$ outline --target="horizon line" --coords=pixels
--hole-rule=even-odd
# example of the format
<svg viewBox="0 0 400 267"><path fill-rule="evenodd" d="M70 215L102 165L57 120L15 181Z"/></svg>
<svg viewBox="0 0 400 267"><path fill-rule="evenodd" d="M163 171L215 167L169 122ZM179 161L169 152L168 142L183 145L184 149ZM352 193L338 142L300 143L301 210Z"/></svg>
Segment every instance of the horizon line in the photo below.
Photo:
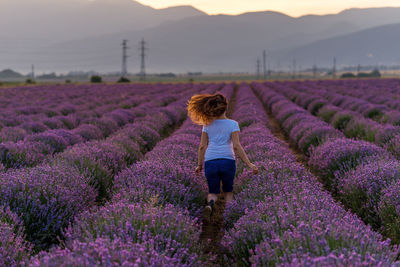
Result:
<svg viewBox="0 0 400 267"><path fill-rule="evenodd" d="M307 13L300 15L296 15L298 16L288 14L283 11L265 9L267 10L250 10L242 12L229 13L219 12L211 13L203 10L193 5L187 4L189 5L176 5L165 7L158 8L154 7L151 5L145 4L140 1L136 0L131 0L133 1L152 8L158 10L181 7L190 7L195 9L207 15L212 16L224 15L227 16L238 16L251 13L261 13L266 12L277 13L285 15L289 17L295 18L299 18L307 16L317 16L336 15L346 11L351 10L373 9L396 8L400 8L400 3L399 6L382 6L376 7L378 6L360 7L352 7L341 9L340 10L336 12L318 13Z"/></svg>

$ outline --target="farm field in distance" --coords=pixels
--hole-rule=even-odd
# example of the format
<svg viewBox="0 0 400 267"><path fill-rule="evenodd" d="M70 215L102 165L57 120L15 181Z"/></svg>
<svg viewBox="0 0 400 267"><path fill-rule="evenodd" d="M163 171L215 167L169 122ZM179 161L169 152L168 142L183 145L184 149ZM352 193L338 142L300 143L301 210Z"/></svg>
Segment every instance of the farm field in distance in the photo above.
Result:
<svg viewBox="0 0 400 267"><path fill-rule="evenodd" d="M94 84L40 84L25 86L0 86L0 266L399 266L400 220L400 79L352 79L197 82ZM226 205L223 199L218 201L211 221L203 220L203 210L208 189L204 174L195 175L201 128L187 117L187 102L193 94L223 93L229 101L228 117L239 122L240 140L251 161L260 169L256 176L238 158L235 180L235 199Z"/></svg>

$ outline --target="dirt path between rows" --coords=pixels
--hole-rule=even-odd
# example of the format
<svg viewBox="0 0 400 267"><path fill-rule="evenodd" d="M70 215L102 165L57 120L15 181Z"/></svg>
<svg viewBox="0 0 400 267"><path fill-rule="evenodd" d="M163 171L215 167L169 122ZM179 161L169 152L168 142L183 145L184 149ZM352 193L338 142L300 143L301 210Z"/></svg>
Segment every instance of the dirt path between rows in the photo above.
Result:
<svg viewBox="0 0 400 267"><path fill-rule="evenodd" d="M203 253L210 253L216 257L213 261L208 264L208 266L226 266L224 263L223 251L220 242L224 234L223 228L224 230L223 216L225 209L225 201L222 193L221 195L220 193L218 201L214 205L214 210L209 223L205 220L203 221L202 230L200 237L200 241L204 246Z"/></svg>
<svg viewBox="0 0 400 267"><path fill-rule="evenodd" d="M224 260L224 253L220 244L221 239L224 235L224 226L223 215L225 211L225 205L226 203L223 194L219 194L218 200L214 205L214 210L210 221L204 220L202 226L202 231L200 235L200 242L204 245L203 253L211 253L216 257L213 261L208 264L208 266L227 266ZM238 91L238 85L236 85L230 100L227 111L227 117L231 119L236 103L236 98Z"/></svg>
<svg viewBox="0 0 400 267"><path fill-rule="evenodd" d="M306 169L311 172L311 170L308 165L308 159L297 147L294 143L290 141L289 137L288 137L283 129L280 124L272 114L271 112L266 106L260 96L252 87L253 92L259 100L264 108L265 111L269 122L270 127L269 128L274 136L278 138L280 140L287 144L290 150L295 157L297 161L298 162L305 166Z"/></svg>

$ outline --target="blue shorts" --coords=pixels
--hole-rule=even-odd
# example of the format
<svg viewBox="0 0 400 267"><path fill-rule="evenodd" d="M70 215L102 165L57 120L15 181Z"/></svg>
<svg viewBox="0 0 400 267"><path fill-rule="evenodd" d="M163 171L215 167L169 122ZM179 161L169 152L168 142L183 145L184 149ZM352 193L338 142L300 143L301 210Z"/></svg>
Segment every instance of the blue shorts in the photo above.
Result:
<svg viewBox="0 0 400 267"><path fill-rule="evenodd" d="M220 185L222 180L223 192L233 192L233 185L236 169L236 161L231 159L215 159L213 160L205 161L205 167L204 169L208 184L209 189L209 193L214 194L220 194Z"/></svg>

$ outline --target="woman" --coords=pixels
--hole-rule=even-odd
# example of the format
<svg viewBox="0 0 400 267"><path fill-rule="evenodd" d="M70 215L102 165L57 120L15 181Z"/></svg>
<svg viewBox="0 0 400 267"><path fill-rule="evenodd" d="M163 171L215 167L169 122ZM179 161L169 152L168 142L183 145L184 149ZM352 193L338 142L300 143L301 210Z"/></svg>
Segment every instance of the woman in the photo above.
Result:
<svg viewBox="0 0 400 267"><path fill-rule="evenodd" d="M258 168L250 162L244 150L239 141L239 126L237 122L226 117L226 112L228 105L226 97L219 93L212 95L208 94L194 95L190 100L188 104L188 115L195 124L203 125L201 139L198 151L198 165L195 170L196 174L200 174L204 164L204 171L207 179L209 191L207 198L207 204L205 208L205 216L208 217L212 214L214 204L217 200L220 189L221 180L225 199L227 203L233 200L233 184L236 168L235 154L252 170L254 174L258 174Z"/></svg>

